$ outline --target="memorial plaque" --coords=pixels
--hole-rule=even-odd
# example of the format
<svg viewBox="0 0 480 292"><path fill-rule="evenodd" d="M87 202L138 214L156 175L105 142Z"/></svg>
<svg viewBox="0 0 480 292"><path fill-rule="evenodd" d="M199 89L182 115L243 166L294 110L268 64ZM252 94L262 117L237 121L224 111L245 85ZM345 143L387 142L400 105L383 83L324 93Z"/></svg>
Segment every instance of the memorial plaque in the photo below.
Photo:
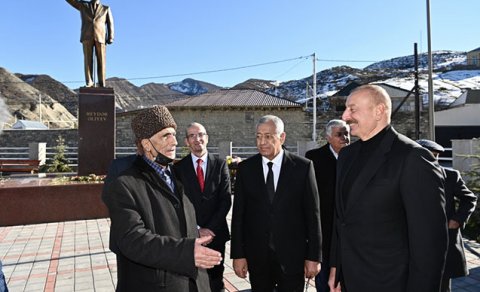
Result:
<svg viewBox="0 0 480 292"><path fill-rule="evenodd" d="M79 95L79 131L78 154L78 175L82 176L92 174L100 175L106 174L110 162L114 159L115 153L115 98L113 88L93 88L81 87Z"/></svg>

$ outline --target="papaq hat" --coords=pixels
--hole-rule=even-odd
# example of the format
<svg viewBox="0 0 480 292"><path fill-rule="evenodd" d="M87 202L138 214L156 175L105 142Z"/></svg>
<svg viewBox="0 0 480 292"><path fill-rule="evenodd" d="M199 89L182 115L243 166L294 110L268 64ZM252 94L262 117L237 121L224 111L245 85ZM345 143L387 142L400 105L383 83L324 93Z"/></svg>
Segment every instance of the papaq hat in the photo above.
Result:
<svg viewBox="0 0 480 292"><path fill-rule="evenodd" d="M139 113L132 119L131 126L137 140L137 141L150 138L158 132L168 127L177 128L177 126L171 114L168 109L164 106L156 105L151 108L144 110Z"/></svg>

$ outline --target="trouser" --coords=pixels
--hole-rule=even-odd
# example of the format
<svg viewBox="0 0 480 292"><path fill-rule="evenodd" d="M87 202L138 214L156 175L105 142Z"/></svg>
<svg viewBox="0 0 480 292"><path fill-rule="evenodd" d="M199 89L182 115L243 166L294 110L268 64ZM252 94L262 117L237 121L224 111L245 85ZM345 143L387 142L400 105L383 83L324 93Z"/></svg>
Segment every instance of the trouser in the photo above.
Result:
<svg viewBox="0 0 480 292"><path fill-rule="evenodd" d="M8 288L7 287L6 282L3 271L2 270L2 263L0 260L0 292L8 292Z"/></svg>
<svg viewBox="0 0 480 292"><path fill-rule="evenodd" d="M443 277L442 279L441 288L440 292L450 292L451 290L451 279L448 277Z"/></svg>
<svg viewBox="0 0 480 292"><path fill-rule="evenodd" d="M267 261L263 265L262 267L249 267L249 271L251 286L253 292L269 292L273 291L280 292L302 292L304 288L304 276L303 269L301 272L294 274L286 274L283 270L280 264L276 259L275 251L270 250Z"/></svg>
<svg viewBox="0 0 480 292"><path fill-rule="evenodd" d="M206 246L213 249L221 253L222 259L221 263L207 270L208 275L211 289L212 292L219 292L223 290L224 288L223 276L224 272L225 245L225 242L215 242L215 239L213 242Z"/></svg>
<svg viewBox="0 0 480 292"><path fill-rule="evenodd" d="M97 70L98 79L98 83L100 87L105 87L106 55L106 46L104 43L100 43L96 41L90 40L92 41L83 41L84 61L84 65L86 86L90 87L94 86L93 77L93 51L95 51Z"/></svg>
<svg viewBox="0 0 480 292"><path fill-rule="evenodd" d="M321 269L319 274L315 277L315 281L316 291L319 292L329 292L330 290L328 284L330 270L330 266L328 261L324 260L321 264Z"/></svg>

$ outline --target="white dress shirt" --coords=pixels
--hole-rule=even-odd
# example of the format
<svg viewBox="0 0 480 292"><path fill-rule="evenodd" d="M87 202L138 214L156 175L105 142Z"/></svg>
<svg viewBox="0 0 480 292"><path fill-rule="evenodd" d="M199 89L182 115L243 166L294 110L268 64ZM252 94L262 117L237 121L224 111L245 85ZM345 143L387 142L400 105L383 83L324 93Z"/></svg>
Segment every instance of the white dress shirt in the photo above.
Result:
<svg viewBox="0 0 480 292"><path fill-rule="evenodd" d="M267 159L267 158L262 156L262 162L264 177L265 183L266 181L269 167L268 167L267 163L271 161L273 163L272 168L273 173L274 177L274 183L275 191L276 191L278 183L280 173L281 169L281 165L283 160L284 152L283 148L276 157L272 160Z"/></svg>
<svg viewBox="0 0 480 292"><path fill-rule="evenodd" d="M207 163L208 152L206 152L203 156L199 157L195 156L192 152L191 155L192 161L194 168L196 174L197 170L197 165L198 165L197 161L198 159L202 159L202 167L204 175L204 179L206 179L206 175Z"/></svg>

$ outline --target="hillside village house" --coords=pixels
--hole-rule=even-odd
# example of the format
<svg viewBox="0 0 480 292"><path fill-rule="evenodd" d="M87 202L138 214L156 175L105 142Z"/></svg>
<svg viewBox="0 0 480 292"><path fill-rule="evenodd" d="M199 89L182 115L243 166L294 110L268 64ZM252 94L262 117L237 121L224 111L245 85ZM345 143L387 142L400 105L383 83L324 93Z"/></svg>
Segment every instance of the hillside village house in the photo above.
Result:
<svg viewBox="0 0 480 292"><path fill-rule="evenodd" d="M186 126L195 121L203 124L209 133L209 146L217 146L219 142L230 141L236 146L255 146L255 126L260 117L267 114L277 115L285 122L286 140L286 146L296 147L298 141L307 141L311 139L312 126L311 119L300 104L289 100L276 97L256 90L245 89L231 90L220 90L172 102L165 105L171 112L178 125L177 138L180 146L184 145L183 140ZM133 135L130 129L130 122L133 116L137 114L138 110L117 114L117 146L119 141L133 141Z"/></svg>
<svg viewBox="0 0 480 292"><path fill-rule="evenodd" d="M468 139L480 137L480 90L469 89L461 94L450 106L448 109L435 112L435 122L436 140L445 147L450 148L452 139Z"/></svg>
<svg viewBox="0 0 480 292"><path fill-rule="evenodd" d="M467 65L478 66L480 66L480 47L468 52L467 53Z"/></svg>

